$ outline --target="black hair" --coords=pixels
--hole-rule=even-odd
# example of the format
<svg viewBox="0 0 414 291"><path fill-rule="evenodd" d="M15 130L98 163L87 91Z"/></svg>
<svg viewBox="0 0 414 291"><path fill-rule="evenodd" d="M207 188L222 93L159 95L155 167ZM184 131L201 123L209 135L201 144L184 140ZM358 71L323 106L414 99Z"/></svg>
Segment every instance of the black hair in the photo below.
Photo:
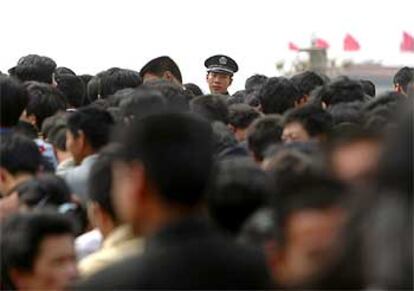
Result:
<svg viewBox="0 0 414 291"><path fill-rule="evenodd" d="M297 87L302 95L303 96L307 95L308 97L312 91L316 88L320 86L323 86L325 83L324 79L316 72L312 71L306 71L295 75L290 79Z"/></svg>
<svg viewBox="0 0 414 291"><path fill-rule="evenodd" d="M223 123L219 121L215 121L211 123L214 139L214 152L216 160L222 160L233 157L237 157L248 156L248 153L246 149L238 144L238 142L233 133L228 126Z"/></svg>
<svg viewBox="0 0 414 291"><path fill-rule="evenodd" d="M369 96L371 97L375 97L376 95L376 89L375 85L372 81L363 79L360 80L360 81L363 88L364 93Z"/></svg>
<svg viewBox="0 0 414 291"><path fill-rule="evenodd" d="M364 91L362 85L359 81L353 80L347 77L343 76L334 80L320 88L314 91L311 97L312 101L319 105L323 102L325 103L327 107L338 103L345 102L364 101L366 100Z"/></svg>
<svg viewBox="0 0 414 291"><path fill-rule="evenodd" d="M249 127L247 132L247 136L248 146L250 150L259 161L263 160L266 149L270 146L281 142L281 138L283 129L281 123L282 119L278 116L273 115L269 115L256 119Z"/></svg>
<svg viewBox="0 0 414 291"><path fill-rule="evenodd" d="M27 115L33 114L36 118L36 125L39 130L42 128L43 121L48 117L52 116L59 111L65 111L67 103L65 98L61 92L57 89L50 85L36 82L26 82L26 89L28 93L29 101L26 110Z"/></svg>
<svg viewBox="0 0 414 291"><path fill-rule="evenodd" d="M117 91L106 99L108 102L109 106L114 107L119 107L120 103L124 100L135 94L136 90L138 90L141 88L126 88Z"/></svg>
<svg viewBox="0 0 414 291"><path fill-rule="evenodd" d="M236 104L245 103L246 98L246 94L247 94L246 90L238 90L240 91L236 91L232 96L228 97L226 101L228 105Z"/></svg>
<svg viewBox="0 0 414 291"><path fill-rule="evenodd" d="M60 177L55 175L47 174L43 174L19 185L16 189L19 196L19 201L30 208L43 208L48 206L52 206L57 207L65 203L69 203L71 200L71 193L69 188L65 181Z"/></svg>
<svg viewBox="0 0 414 291"><path fill-rule="evenodd" d="M61 66L62 67L57 67L54 72L55 74L55 80L57 76L69 74L69 75L76 76L76 73L72 70L70 68Z"/></svg>
<svg viewBox="0 0 414 291"><path fill-rule="evenodd" d="M2 127L11 127L16 126L18 122L21 115L23 111L26 107L28 103L28 98L27 93L23 85L19 82L10 77L0 76L0 102L1 112L0 116L1 120L0 125Z"/></svg>
<svg viewBox="0 0 414 291"><path fill-rule="evenodd" d="M363 103L359 101L353 102L344 102L336 104L328 108L327 110L331 115L333 119L333 123L336 125L338 124L345 123L362 124L364 121L363 107Z"/></svg>
<svg viewBox="0 0 414 291"><path fill-rule="evenodd" d="M19 59L17 65L9 70L9 74L16 77L22 81L36 81L45 83L52 84L53 78L53 74L56 67L56 63L52 59L48 57L32 54L23 57Z"/></svg>
<svg viewBox="0 0 414 291"><path fill-rule="evenodd" d="M296 108L288 112L284 118L283 124L285 126L290 123L296 122L300 123L309 135L310 137L314 137L323 134L328 134L333 125L333 121L332 117L328 112L321 108L313 105L304 105L306 106Z"/></svg>
<svg viewBox="0 0 414 291"><path fill-rule="evenodd" d="M158 90L162 94L165 99L167 103L167 110L174 112L184 112L189 111L189 99L186 91L174 83L164 80L151 80L153 81L146 82L144 86L146 88Z"/></svg>
<svg viewBox="0 0 414 291"><path fill-rule="evenodd" d="M270 170L270 174L273 180L273 190L271 199L275 215L275 222L277 226L276 236L280 243L285 242L284 231L286 220L292 212L305 209L322 209L338 204L344 193L345 189L342 184L327 175L316 166L311 158L294 150L286 150L280 152L274 157L273 166Z"/></svg>
<svg viewBox="0 0 414 291"><path fill-rule="evenodd" d="M142 80L138 72L132 71L133 70L122 69L114 67L107 70L101 74L100 79L100 94L101 98L105 98L113 94L117 91L126 88L136 88L142 84Z"/></svg>
<svg viewBox="0 0 414 291"><path fill-rule="evenodd" d="M199 86L193 83L187 83L182 86L187 90L191 91L195 97L203 95L203 93Z"/></svg>
<svg viewBox="0 0 414 291"><path fill-rule="evenodd" d="M1 162L0 165L13 175L20 173L24 173L35 174L39 169L41 162L41 155L39 151L38 147L35 142L28 138L18 134L9 134L3 135L0 141L1 146L0 149L0 158Z"/></svg>
<svg viewBox="0 0 414 291"><path fill-rule="evenodd" d="M245 89L246 91L259 90L265 84L268 79L268 77L264 75L259 74L255 74L246 79L245 84Z"/></svg>
<svg viewBox="0 0 414 291"><path fill-rule="evenodd" d="M112 196L111 192L112 182L112 174L111 167L115 158L117 155L120 147L114 144L110 144L101 150L98 158L92 167L89 174L88 183L88 197L92 202L96 202L107 214L109 214L113 221L117 222L117 217L114 209L114 205Z"/></svg>
<svg viewBox="0 0 414 291"><path fill-rule="evenodd" d="M150 61L141 68L140 73L141 78L143 78L146 73L154 74L155 75L161 78L165 72L169 71L181 84L182 82L182 76L180 70L178 66L170 57L166 56L161 56Z"/></svg>
<svg viewBox="0 0 414 291"><path fill-rule="evenodd" d="M190 206L197 205L202 199L209 179L213 161L213 140L212 131L209 123L198 117L187 113L169 113L149 116L134 123L132 127L127 131L123 140L123 160L130 162L136 160L140 161L145 168L147 178L157 190L160 196L168 202Z"/></svg>
<svg viewBox="0 0 414 291"><path fill-rule="evenodd" d="M236 128L242 129L246 129L254 120L260 117L260 113L257 110L250 106L246 104L234 104L230 106L229 107L229 124L230 124Z"/></svg>
<svg viewBox="0 0 414 291"><path fill-rule="evenodd" d="M57 88L62 92L66 99L70 107L71 106L77 108L81 107L84 103L84 100L86 96L85 87L82 80L78 76L70 74L60 74L55 76L55 79L57 84Z"/></svg>
<svg viewBox="0 0 414 291"><path fill-rule="evenodd" d="M133 91L129 92L128 96L125 96L120 103L119 108L120 106L121 116L125 119L141 119L147 116L164 112L166 109L166 100L159 91L151 89L140 88Z"/></svg>
<svg viewBox="0 0 414 291"><path fill-rule="evenodd" d="M226 124L228 123L229 113L227 105L223 96L219 95L205 95L194 98L190 103L191 111L205 118L210 121L220 121Z"/></svg>
<svg viewBox="0 0 414 291"><path fill-rule="evenodd" d="M414 68L410 67L403 67L395 74L393 79L394 85L400 85L405 93L406 91L407 93L407 88L409 83L414 81Z"/></svg>
<svg viewBox="0 0 414 291"><path fill-rule="evenodd" d="M223 229L235 235L239 232L243 224L248 217L268 200L270 188L268 177L251 159L243 158L229 159L220 162L214 175L213 180L207 192L207 204L210 215L217 224Z"/></svg>
<svg viewBox="0 0 414 291"><path fill-rule="evenodd" d="M10 275L10 271L14 269L20 270L28 272L32 271L36 258L39 254L41 244L48 236L63 235L73 235L71 222L62 215L46 212L36 212L32 213L23 213L14 215L8 218L2 225L0 229L1 234L0 239L1 253L0 251L1 275L2 280L1 284L2 290L17 289Z"/></svg>
<svg viewBox="0 0 414 291"><path fill-rule="evenodd" d="M71 133L76 137L78 136L80 129L84 134L86 139L94 150L98 150L109 142L110 132L114 123L113 119L107 111L90 106L80 109L69 116L67 126Z"/></svg>
<svg viewBox="0 0 414 291"><path fill-rule="evenodd" d="M268 114L274 113L278 114L282 114L287 110L295 106L295 102L300 100L301 96L299 89L288 79L281 77L272 77L267 80L260 90L258 94L263 113Z"/></svg>
<svg viewBox="0 0 414 291"><path fill-rule="evenodd" d="M97 76L93 76L88 82L86 85L86 90L88 102L92 103L93 102L98 99L101 95L101 82L99 74Z"/></svg>

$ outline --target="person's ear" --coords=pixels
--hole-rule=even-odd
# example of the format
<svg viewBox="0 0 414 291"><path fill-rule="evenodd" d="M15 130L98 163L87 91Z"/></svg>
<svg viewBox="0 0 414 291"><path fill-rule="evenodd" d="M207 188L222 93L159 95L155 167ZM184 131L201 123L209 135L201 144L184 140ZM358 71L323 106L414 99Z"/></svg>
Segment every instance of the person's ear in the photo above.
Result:
<svg viewBox="0 0 414 291"><path fill-rule="evenodd" d="M394 90L397 92L401 93L402 92L402 88L400 84L398 84L398 83L394 85Z"/></svg>
<svg viewBox="0 0 414 291"><path fill-rule="evenodd" d="M282 255L281 256L282 253L278 248L277 242L273 239L268 241L264 244L263 249L266 259L266 261L267 265L273 276L273 277L277 277L274 275L277 274L277 269L281 267Z"/></svg>
<svg viewBox="0 0 414 291"><path fill-rule="evenodd" d="M231 85L233 81L233 77L231 75L230 79L229 86Z"/></svg>
<svg viewBox="0 0 414 291"><path fill-rule="evenodd" d="M86 137L83 131L81 130L80 130L77 132L77 136L75 138L77 142L82 149L85 147L86 143Z"/></svg>
<svg viewBox="0 0 414 291"><path fill-rule="evenodd" d="M17 289L17 290L21 290L25 289L29 287L33 287L30 280L31 276L28 272L19 270L15 268L12 268L10 271L10 278L13 283Z"/></svg>

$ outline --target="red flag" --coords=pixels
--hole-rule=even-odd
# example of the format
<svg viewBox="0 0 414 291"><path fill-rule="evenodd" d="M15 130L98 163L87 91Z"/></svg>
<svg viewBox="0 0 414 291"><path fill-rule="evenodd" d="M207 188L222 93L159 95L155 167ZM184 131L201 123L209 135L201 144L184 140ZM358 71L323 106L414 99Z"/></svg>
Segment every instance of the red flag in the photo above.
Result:
<svg viewBox="0 0 414 291"><path fill-rule="evenodd" d="M319 38L315 39L315 40L314 44L316 48L324 49L328 49L330 46L328 42L323 39Z"/></svg>
<svg viewBox="0 0 414 291"><path fill-rule="evenodd" d="M359 42L352 36L353 35L347 34L344 39L344 50L347 51L356 51L360 50L360 46Z"/></svg>
<svg viewBox="0 0 414 291"><path fill-rule="evenodd" d="M414 52L414 37L407 33L408 32L403 32L403 39L400 45L400 48L401 52Z"/></svg>
<svg viewBox="0 0 414 291"><path fill-rule="evenodd" d="M291 42L289 42L289 50L298 51L299 51L299 47L295 44Z"/></svg>

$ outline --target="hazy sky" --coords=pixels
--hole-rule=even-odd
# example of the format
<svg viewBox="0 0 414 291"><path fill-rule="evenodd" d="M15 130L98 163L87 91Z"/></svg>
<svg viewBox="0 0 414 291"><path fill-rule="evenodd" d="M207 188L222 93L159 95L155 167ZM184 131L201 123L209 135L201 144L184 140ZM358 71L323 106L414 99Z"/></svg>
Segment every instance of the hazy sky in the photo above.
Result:
<svg viewBox="0 0 414 291"><path fill-rule="evenodd" d="M404 30L414 35L414 0L375 1L349 0L257 0L253 1L219 0L119 0L115 1L81 0L62 1L44 0L29 1L15 0L1 0L0 5L0 20L2 39L0 58L0 70L5 71L16 64L19 57L31 53L50 56L61 66L69 67L79 74L88 73L93 74L113 66L139 70L149 59L162 55L169 55L179 64L185 82L194 82L206 89L204 59L216 53L223 53L231 56L239 63L240 71L236 76L230 92L242 88L246 78L255 73L276 75L275 63L281 60L292 61L297 55L286 48L289 40L301 46L308 45L312 35L324 38L332 45L328 56L340 59L350 58L358 61L370 59L392 65L414 65L414 53L400 54L399 47ZM361 51L356 53L342 53L342 42L344 35L349 32L361 43Z"/></svg>

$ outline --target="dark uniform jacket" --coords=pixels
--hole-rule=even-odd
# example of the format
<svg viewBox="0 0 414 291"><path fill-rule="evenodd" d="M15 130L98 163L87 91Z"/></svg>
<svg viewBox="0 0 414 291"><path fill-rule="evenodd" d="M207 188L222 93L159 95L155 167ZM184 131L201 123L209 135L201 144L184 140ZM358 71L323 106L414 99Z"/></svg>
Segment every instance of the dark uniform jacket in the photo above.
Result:
<svg viewBox="0 0 414 291"><path fill-rule="evenodd" d="M253 250L249 250L218 234L203 217L191 217L167 227L147 241L147 247L143 255L131 258L110 267L76 286L75 290L82 290L127 289L131 290L142 289L247 289L271 289L270 277L261 254Z"/></svg>

